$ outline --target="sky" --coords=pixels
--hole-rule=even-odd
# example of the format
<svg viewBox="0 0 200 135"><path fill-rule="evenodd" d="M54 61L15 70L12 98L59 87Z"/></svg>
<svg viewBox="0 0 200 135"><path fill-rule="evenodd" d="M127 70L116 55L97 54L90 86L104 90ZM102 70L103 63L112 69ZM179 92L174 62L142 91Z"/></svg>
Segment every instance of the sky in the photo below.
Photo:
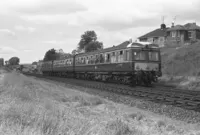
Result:
<svg viewBox="0 0 200 135"><path fill-rule="evenodd" d="M130 39L134 40L152 30L159 28L162 22L162 16L164 16L164 23L170 28L174 17L176 16L175 24L184 24L190 22L195 22L200 25L200 0L130 0L1 0L0 3L0 58L2 57L6 60L14 56L19 57L20 59L20 63L31 63L43 59L45 52L52 48L59 49L63 49L64 52L71 53L72 50L77 48L78 42L80 41L80 37L86 30L94 30L96 33L99 41L103 42L104 48L119 44Z"/></svg>

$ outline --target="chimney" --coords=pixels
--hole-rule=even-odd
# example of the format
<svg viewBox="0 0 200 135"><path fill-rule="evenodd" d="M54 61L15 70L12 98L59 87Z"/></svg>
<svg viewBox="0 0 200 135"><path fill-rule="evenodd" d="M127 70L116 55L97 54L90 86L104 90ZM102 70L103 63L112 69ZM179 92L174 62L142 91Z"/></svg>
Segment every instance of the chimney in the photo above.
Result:
<svg viewBox="0 0 200 135"><path fill-rule="evenodd" d="M166 29L166 25L164 24L165 23L161 24L161 30L162 30Z"/></svg>
<svg viewBox="0 0 200 135"><path fill-rule="evenodd" d="M174 27L174 22L172 22L172 26L170 27Z"/></svg>

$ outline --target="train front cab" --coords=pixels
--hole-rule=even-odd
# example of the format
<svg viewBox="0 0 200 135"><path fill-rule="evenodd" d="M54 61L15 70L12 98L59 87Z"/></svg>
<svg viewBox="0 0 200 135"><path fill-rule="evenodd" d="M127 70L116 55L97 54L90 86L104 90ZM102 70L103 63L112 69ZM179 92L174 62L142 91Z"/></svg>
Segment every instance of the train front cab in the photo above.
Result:
<svg viewBox="0 0 200 135"><path fill-rule="evenodd" d="M152 47L151 45L146 45L145 47L137 48L132 48L132 57L133 67L134 75L134 79L132 83L141 85L142 84L146 85L150 85L154 82L157 82L158 79L157 78L161 76L161 64L160 49L156 47Z"/></svg>

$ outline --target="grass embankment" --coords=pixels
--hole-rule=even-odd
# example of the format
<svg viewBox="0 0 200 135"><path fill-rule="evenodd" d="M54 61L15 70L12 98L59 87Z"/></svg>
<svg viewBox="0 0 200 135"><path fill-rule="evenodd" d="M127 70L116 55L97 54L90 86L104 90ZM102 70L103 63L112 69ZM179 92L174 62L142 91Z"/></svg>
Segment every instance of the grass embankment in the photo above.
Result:
<svg viewBox="0 0 200 135"><path fill-rule="evenodd" d="M0 83L0 134L3 135L70 135L138 135L144 135L148 134L152 135L165 134L171 134L175 135L178 134L183 135L187 133L197 132L190 129L180 129L173 125L159 119L153 120L147 116L137 111L133 111L130 113L125 113L125 110L122 110L115 104L99 97L90 95L71 89L66 88L60 85L47 82L26 77L17 73L5 73L0 75L1 76Z"/></svg>
<svg viewBox="0 0 200 135"><path fill-rule="evenodd" d="M177 85L177 86L194 90L199 90L200 88L200 78L199 80L200 72L200 42L196 42L196 43L190 45L174 48L162 48L161 53L162 51L162 68L163 76L161 79L166 82L169 83Z"/></svg>

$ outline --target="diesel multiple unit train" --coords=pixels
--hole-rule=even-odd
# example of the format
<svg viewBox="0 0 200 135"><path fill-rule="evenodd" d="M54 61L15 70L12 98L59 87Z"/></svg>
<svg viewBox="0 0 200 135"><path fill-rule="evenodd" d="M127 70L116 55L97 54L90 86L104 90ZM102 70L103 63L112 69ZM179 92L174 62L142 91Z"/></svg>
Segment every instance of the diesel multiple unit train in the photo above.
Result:
<svg viewBox="0 0 200 135"><path fill-rule="evenodd" d="M46 61L42 63L41 72L42 70L43 75L51 76L70 77L80 79L100 81L111 82L133 85L133 86L138 85L144 85L148 86L155 82L157 82L157 78L162 75L161 68L161 59L160 50L157 45L151 44L145 45L138 42L131 42L127 41L119 45L95 51L94 52L82 53L76 54L67 58L63 60Z"/></svg>

